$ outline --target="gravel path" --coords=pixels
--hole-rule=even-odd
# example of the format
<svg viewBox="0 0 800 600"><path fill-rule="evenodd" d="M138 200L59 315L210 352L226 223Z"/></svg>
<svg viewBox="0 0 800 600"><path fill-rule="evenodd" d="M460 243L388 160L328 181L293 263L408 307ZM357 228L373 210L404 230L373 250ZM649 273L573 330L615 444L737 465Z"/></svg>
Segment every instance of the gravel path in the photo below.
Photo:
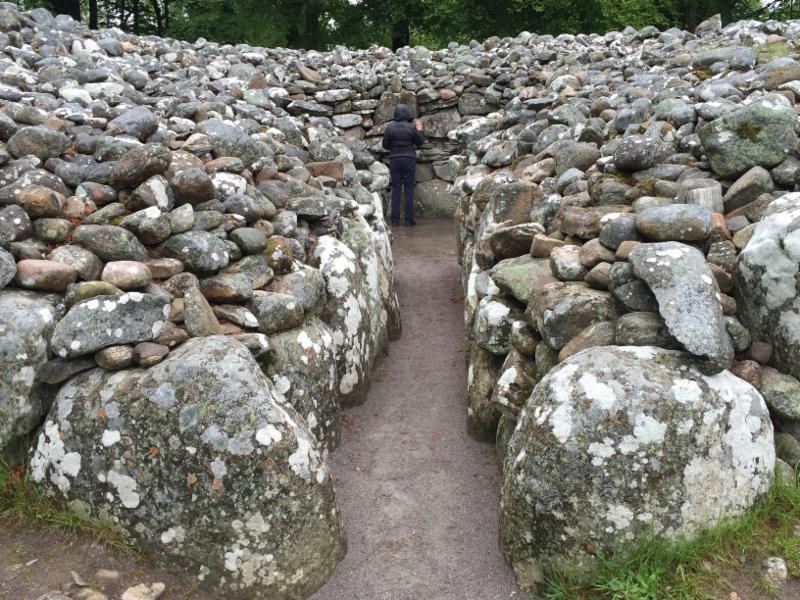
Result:
<svg viewBox="0 0 800 600"><path fill-rule="evenodd" d="M341 446L332 456L332 470L348 536L349 552L330 580L312 600L496 600L522 597L500 554L497 541L499 479L492 447L469 439L465 426L465 377L460 276L456 257L453 221L423 221L416 229L398 228L394 245L395 277L401 302L404 332L402 339L392 344L389 356L379 365L367 404L347 411L345 435Z"/></svg>

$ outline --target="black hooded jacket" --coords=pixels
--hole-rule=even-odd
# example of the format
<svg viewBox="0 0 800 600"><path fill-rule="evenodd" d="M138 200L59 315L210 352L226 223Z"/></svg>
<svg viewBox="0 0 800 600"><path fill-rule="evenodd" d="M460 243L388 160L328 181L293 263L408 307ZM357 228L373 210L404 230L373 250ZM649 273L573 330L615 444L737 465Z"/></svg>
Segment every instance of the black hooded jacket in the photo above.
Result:
<svg viewBox="0 0 800 600"><path fill-rule="evenodd" d="M382 147L390 152L390 157L416 157L416 148L420 146L424 143L424 137L422 133L416 129L412 122L411 112L408 106L403 104L396 105L394 116L394 121L388 124L385 131L382 142Z"/></svg>

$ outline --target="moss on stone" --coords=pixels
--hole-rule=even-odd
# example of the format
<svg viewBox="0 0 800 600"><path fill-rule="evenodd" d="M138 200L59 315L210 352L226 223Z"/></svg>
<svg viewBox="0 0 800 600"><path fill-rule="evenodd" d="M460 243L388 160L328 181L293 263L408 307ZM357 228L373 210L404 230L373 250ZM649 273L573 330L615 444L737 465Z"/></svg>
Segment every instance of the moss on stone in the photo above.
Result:
<svg viewBox="0 0 800 600"><path fill-rule="evenodd" d="M744 122L736 128L736 134L741 139L745 139L751 142L756 142L761 131L761 127L751 122Z"/></svg>
<svg viewBox="0 0 800 600"><path fill-rule="evenodd" d="M771 42L773 43L759 44L754 46L753 48L759 61L768 62L776 58L787 57L794 54L794 47L787 42Z"/></svg>

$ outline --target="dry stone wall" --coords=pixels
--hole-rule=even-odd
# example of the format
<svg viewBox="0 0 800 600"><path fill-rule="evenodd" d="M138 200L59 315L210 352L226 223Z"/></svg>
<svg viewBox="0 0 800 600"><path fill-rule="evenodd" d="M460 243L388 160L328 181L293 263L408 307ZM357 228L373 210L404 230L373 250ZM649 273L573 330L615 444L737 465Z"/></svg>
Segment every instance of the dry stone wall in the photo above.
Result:
<svg viewBox="0 0 800 600"><path fill-rule="evenodd" d="M523 35L498 42L491 67L513 71L500 57L532 57L527 69L537 79L532 86L511 90L503 109L461 124L452 134L467 161L453 187L461 194L457 214L465 296L468 382L467 424L475 438L497 442L503 476L500 529L502 550L523 586L536 587L551 567L590 569L598 555L622 549L642 532L687 537L724 517L740 514L768 489L776 469L791 479L800 454L797 310L796 277L800 256L794 252L800 159L797 112L800 66L796 59L800 22L739 22L723 27L717 16L691 32L650 28L595 35L544 37Z"/></svg>

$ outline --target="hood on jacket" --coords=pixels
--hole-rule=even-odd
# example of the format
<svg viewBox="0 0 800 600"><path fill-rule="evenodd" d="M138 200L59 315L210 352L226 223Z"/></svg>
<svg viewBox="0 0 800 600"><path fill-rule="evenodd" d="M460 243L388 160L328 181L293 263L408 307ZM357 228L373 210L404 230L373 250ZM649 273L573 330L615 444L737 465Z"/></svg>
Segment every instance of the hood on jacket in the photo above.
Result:
<svg viewBox="0 0 800 600"><path fill-rule="evenodd" d="M399 104L395 107L394 114L394 121L405 121L412 122L412 116L410 108L404 104Z"/></svg>

